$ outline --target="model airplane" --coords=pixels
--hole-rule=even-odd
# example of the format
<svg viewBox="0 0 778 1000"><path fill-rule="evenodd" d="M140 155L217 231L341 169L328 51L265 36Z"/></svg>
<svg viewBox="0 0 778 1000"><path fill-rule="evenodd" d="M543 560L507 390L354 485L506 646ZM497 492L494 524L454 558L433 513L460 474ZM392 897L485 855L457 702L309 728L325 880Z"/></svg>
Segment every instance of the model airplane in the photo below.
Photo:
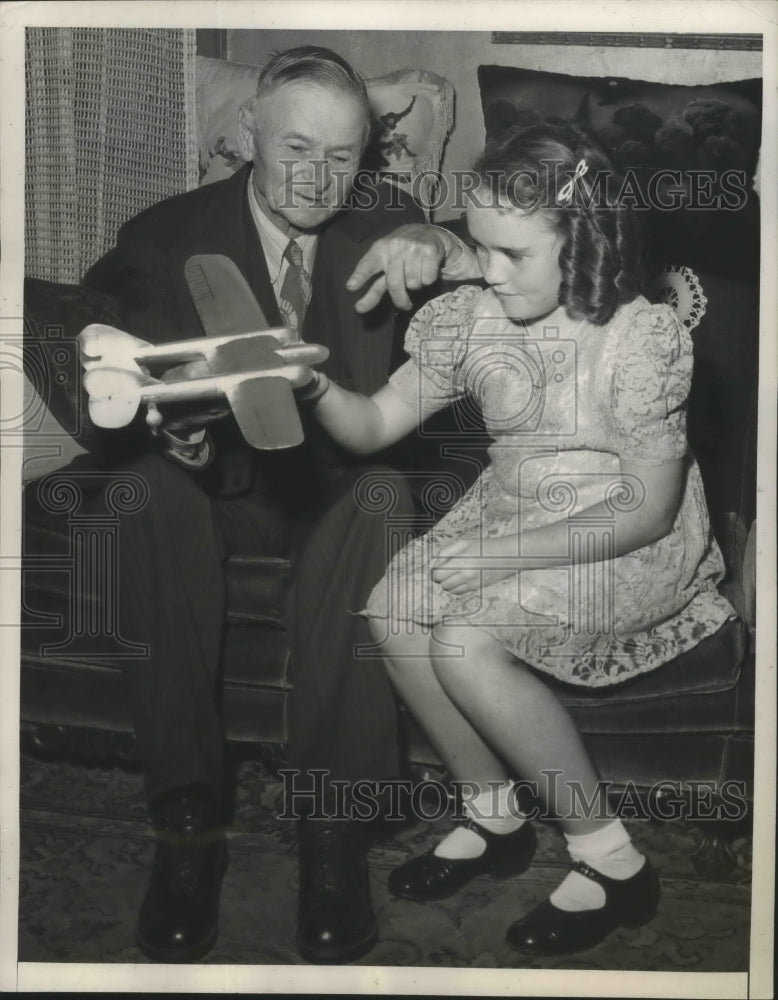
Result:
<svg viewBox="0 0 778 1000"><path fill-rule="evenodd" d="M204 401L225 397L247 442L257 449L289 448L302 442L304 435L292 389L303 384L309 376L308 367L326 361L329 351L320 345L300 343L295 332L286 328L270 329L255 299L233 261L218 255L201 255L188 260L185 274L204 328L212 336L158 345L154 345L113 327L97 324L86 327L79 336L84 386L89 397L89 414L95 425L106 428L127 427L143 403L148 407L147 422L154 424L158 404ZM180 379L157 377L171 368L197 360L204 362L202 375Z"/></svg>

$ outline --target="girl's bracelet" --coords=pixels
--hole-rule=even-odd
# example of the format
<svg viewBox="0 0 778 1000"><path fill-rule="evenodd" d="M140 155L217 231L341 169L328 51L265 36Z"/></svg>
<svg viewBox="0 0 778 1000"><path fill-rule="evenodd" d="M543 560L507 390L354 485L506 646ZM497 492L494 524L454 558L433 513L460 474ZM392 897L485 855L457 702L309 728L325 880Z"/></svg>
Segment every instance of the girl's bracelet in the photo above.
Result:
<svg viewBox="0 0 778 1000"><path fill-rule="evenodd" d="M303 388L295 391L295 395L298 401L309 404L317 402L326 394L330 387L331 381L324 373L316 372L314 379Z"/></svg>

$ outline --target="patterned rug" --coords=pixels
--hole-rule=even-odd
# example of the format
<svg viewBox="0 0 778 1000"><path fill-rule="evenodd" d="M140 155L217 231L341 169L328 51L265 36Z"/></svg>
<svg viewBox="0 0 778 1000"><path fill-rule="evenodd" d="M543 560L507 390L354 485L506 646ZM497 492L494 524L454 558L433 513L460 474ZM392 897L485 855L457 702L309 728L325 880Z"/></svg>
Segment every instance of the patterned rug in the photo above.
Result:
<svg viewBox="0 0 778 1000"><path fill-rule="evenodd" d="M538 850L529 872L503 883L482 876L453 899L421 905L393 899L385 887L390 869L429 847L450 824L443 819L434 825L421 822L377 834L370 852L372 892L381 934L380 942L359 964L391 966L718 972L747 971L749 946L751 847L747 835L736 838L737 867L730 875L712 881L696 875L689 859L696 835L691 823L626 822L639 848L650 856L662 879L663 893L656 920L641 929L616 931L598 947L568 958L535 960L513 953L503 941L506 926L551 891L564 875L565 857L561 834L550 824L538 824ZM153 844L145 813L140 775L122 770L93 768L21 757L19 960L29 962L146 963L133 941L133 927L147 879ZM219 940L206 961L210 964L300 964L294 945L297 873L294 823L276 820L282 789L280 782L257 761L244 761L238 768L234 821L229 834L230 863L223 885Z"/></svg>

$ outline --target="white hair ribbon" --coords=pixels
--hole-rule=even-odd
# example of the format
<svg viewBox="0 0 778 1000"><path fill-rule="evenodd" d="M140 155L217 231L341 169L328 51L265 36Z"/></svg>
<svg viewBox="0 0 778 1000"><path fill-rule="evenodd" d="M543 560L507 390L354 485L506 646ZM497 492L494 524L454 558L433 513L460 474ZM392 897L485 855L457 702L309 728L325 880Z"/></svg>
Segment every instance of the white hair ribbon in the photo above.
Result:
<svg viewBox="0 0 778 1000"><path fill-rule="evenodd" d="M570 203L572 199L575 182L584 176L588 171L588 165L585 159L582 158L576 165L573 175L565 184L558 193L557 202L564 204Z"/></svg>

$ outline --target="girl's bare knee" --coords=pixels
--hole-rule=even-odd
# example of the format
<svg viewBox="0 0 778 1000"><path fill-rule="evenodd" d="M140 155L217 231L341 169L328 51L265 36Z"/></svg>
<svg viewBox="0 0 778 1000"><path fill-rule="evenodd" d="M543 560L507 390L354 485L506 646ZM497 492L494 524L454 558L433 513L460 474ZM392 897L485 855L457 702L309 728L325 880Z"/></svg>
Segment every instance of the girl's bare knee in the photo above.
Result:
<svg viewBox="0 0 778 1000"><path fill-rule="evenodd" d="M489 650L495 644L493 639L476 628L464 626L437 626L434 633L434 641L431 648L433 670L442 683L446 678L453 679L473 675L475 665Z"/></svg>
<svg viewBox="0 0 778 1000"><path fill-rule="evenodd" d="M456 625L437 625L434 631L434 647L441 660L459 660L473 656L488 655L501 648L497 641L477 627Z"/></svg>
<svg viewBox="0 0 778 1000"><path fill-rule="evenodd" d="M460 690L463 684L483 685L484 668L487 664L507 659L519 671L523 670L521 665L507 652L499 641L479 628L472 626L439 626L435 629L433 645L431 647L431 658L433 669L438 679L445 686L453 682Z"/></svg>

